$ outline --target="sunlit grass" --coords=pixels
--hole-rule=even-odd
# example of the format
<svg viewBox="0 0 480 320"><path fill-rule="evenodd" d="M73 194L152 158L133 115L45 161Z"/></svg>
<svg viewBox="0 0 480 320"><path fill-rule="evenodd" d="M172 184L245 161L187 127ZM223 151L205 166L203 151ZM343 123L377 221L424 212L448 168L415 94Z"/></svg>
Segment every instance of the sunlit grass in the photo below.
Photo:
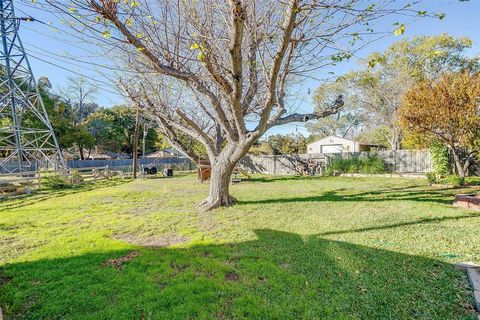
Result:
<svg viewBox="0 0 480 320"><path fill-rule="evenodd" d="M206 213L197 211L197 205L206 195L208 185L197 183L192 175L168 179L126 181L116 180L65 191L48 192L0 202L0 304L9 319L239 319L473 319L471 293L463 274L450 265L458 261L480 261L480 214L452 207L453 194L467 191L431 189L424 180L376 178L328 178L260 177L232 186L232 192L239 201L235 206ZM121 257L135 250L141 254L118 270L103 263L108 260Z"/></svg>

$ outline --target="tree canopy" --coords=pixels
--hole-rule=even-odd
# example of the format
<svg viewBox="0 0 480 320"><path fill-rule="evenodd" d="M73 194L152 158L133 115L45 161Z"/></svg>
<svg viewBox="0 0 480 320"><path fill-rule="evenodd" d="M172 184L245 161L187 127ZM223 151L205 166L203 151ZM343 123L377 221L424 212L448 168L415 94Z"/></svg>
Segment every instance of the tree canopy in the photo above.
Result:
<svg viewBox="0 0 480 320"><path fill-rule="evenodd" d="M420 135L425 139L432 141L440 141L450 149L454 158L457 172L461 177L465 175L471 161L478 149L480 142L480 73L459 72L441 75L438 80L425 79L409 90L405 95L402 106L399 111L401 124L403 128L413 134Z"/></svg>
<svg viewBox="0 0 480 320"><path fill-rule="evenodd" d="M383 135L391 149L399 149L404 135L398 120L398 110L402 104L403 96L408 89L420 81L431 78L437 78L441 73L450 72L458 72L464 70L472 72L480 69L479 57L470 57L464 52L472 46L472 40L465 37L455 37L446 33L434 36L418 36L411 39L404 39L396 42L383 52L373 52L367 58L363 60L359 70L351 71L338 78L336 82L321 85L316 91L313 101L315 105L325 97L340 92L344 93L346 107L340 113L321 120L309 126L312 133L319 133L327 127L340 134L345 133L345 128L353 128L361 125L364 132L373 131L377 134ZM412 137L408 137L408 144L412 143ZM381 126L382 130L373 130Z"/></svg>

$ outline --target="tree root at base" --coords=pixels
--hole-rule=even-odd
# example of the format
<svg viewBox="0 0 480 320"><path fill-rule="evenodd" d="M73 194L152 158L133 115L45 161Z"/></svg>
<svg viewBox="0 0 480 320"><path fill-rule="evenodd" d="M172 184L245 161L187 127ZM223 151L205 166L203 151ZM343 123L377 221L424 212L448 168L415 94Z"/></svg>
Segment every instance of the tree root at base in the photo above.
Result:
<svg viewBox="0 0 480 320"><path fill-rule="evenodd" d="M199 211L208 211L221 207L228 207L234 204L237 200L236 198L230 195L229 195L227 200L223 199L219 199L213 200L209 198L205 199L200 205L199 209L201 210Z"/></svg>

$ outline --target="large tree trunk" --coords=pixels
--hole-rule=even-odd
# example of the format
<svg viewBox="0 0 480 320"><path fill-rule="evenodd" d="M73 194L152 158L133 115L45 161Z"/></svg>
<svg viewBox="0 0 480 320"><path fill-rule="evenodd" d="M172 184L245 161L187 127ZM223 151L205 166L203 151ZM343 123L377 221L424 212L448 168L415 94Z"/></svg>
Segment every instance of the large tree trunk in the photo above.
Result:
<svg viewBox="0 0 480 320"><path fill-rule="evenodd" d="M220 155L214 159L210 159L211 165L211 171L209 195L202 203L201 208L206 211L223 206L230 206L237 200L229 194L229 189L232 173L237 164L249 150L253 141L243 141L230 146L226 146Z"/></svg>
<svg viewBox="0 0 480 320"><path fill-rule="evenodd" d="M80 160L85 160L84 156L84 152L83 147L79 145L78 147L79 149Z"/></svg>
<svg viewBox="0 0 480 320"><path fill-rule="evenodd" d="M392 136L390 141L392 150L394 150L395 151L400 149L400 141L401 129L393 125L392 130Z"/></svg>
<svg viewBox="0 0 480 320"><path fill-rule="evenodd" d="M209 210L223 206L229 206L233 204L236 199L229 194L229 189L231 177L234 168L236 163L232 164L228 159L222 159L212 163L211 171L209 195L202 203L202 208L205 210Z"/></svg>
<svg viewBox="0 0 480 320"><path fill-rule="evenodd" d="M460 177L465 177L466 173L466 171L463 164L462 163L459 155L457 151L453 148L449 149L451 150L453 157L456 169L457 172Z"/></svg>

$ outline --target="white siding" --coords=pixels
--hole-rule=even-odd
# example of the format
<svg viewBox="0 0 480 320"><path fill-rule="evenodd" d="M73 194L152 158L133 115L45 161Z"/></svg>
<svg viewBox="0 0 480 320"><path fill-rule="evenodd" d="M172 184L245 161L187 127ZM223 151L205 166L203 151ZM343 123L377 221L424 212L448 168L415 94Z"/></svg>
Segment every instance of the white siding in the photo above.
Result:
<svg viewBox="0 0 480 320"><path fill-rule="evenodd" d="M352 140L339 137L335 136L330 136L311 143L307 145L307 154L318 153L328 153L349 152L360 152L360 144Z"/></svg>

